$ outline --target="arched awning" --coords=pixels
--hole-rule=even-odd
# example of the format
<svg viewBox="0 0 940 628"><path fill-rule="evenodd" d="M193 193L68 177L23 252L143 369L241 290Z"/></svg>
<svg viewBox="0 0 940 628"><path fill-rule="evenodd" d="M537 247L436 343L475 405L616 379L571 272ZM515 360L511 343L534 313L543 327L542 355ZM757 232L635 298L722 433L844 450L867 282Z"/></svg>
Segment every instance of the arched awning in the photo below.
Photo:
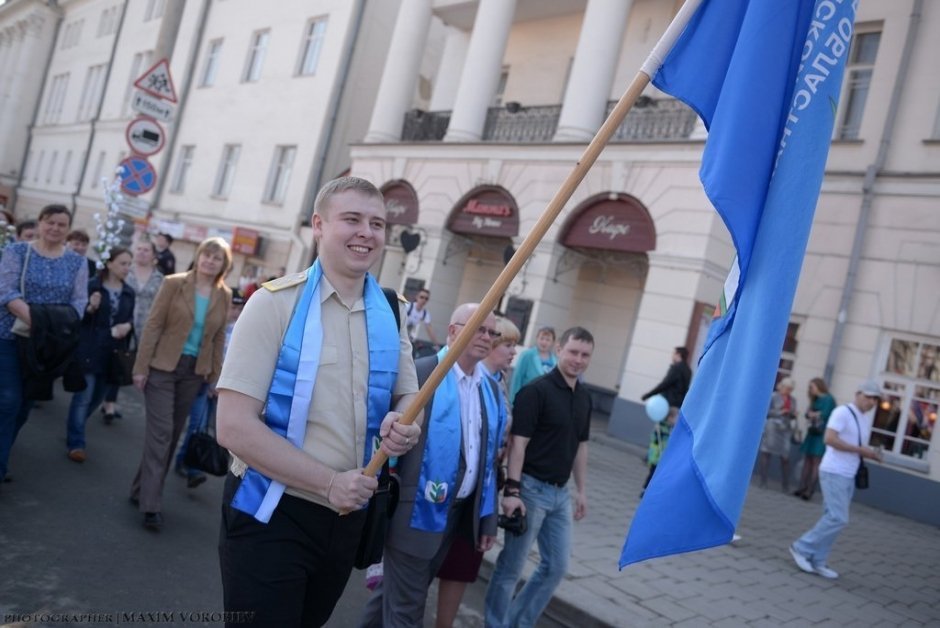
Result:
<svg viewBox="0 0 940 628"><path fill-rule="evenodd" d="M593 196L580 204L570 215L560 231L559 242L566 247L580 249L595 249L625 252L644 252L656 250L656 237L655 226L649 213L641 203L630 195L619 193L605 193Z"/></svg>

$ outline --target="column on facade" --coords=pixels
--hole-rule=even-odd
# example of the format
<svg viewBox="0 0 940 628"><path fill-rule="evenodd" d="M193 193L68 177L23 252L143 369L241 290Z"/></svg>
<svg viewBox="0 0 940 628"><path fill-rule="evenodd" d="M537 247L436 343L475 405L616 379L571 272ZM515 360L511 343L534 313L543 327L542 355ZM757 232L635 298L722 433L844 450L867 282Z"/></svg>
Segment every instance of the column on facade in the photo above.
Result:
<svg viewBox="0 0 940 628"><path fill-rule="evenodd" d="M515 10L516 0L480 0L454 107L445 141L477 141L481 139L488 109L498 86L505 50Z"/></svg>
<svg viewBox="0 0 940 628"><path fill-rule="evenodd" d="M34 14L17 23L12 34L11 48L4 79L6 83L4 91L2 118L0 118L0 138L4 138L9 149L22 146L20 135L25 132L31 121L32 101L27 95L31 93L26 84L27 77L37 72L36 65L44 60L39 55L40 34L43 21L42 17ZM41 109L44 104L38 97L34 106ZM23 109L29 105L29 112ZM43 95L41 86L39 96Z"/></svg>
<svg viewBox="0 0 940 628"><path fill-rule="evenodd" d="M626 25L627 18L632 4L632 0L588 0L556 133L554 141L590 141L605 119L607 104L617 63Z"/></svg>
<svg viewBox="0 0 940 628"><path fill-rule="evenodd" d="M431 0L404 0L400 7L367 134L365 142L388 142L400 140L404 115L411 106L413 100L431 19Z"/></svg>
<svg viewBox="0 0 940 628"><path fill-rule="evenodd" d="M453 109L455 103L461 72L466 59L469 42L469 34L459 29L452 27L447 27L447 33L436 76L434 87L429 105L429 111L449 111Z"/></svg>

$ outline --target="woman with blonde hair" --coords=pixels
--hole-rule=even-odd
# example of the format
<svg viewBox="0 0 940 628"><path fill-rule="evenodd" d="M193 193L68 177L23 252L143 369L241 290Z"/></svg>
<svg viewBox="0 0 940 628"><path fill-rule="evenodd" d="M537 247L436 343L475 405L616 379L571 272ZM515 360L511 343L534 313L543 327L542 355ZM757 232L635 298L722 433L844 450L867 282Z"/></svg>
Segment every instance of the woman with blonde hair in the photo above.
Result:
<svg viewBox="0 0 940 628"><path fill-rule="evenodd" d="M173 453L193 401L204 381L210 385L212 395L221 370L226 326L232 291L222 282L232 263L231 249L224 239L213 237L203 241L197 249L192 270L166 277L157 294L141 336L134 368L134 385L144 392L146 409L146 431L141 463L131 488L130 499L144 515L143 526L156 532L162 528L162 491Z"/></svg>
<svg viewBox="0 0 940 628"><path fill-rule="evenodd" d="M795 387L794 381L788 377L783 377L776 386L776 391L772 395L760 448L759 462L760 482L760 487L766 487L768 469L771 457L775 455L780 457L783 492L789 492L789 456L795 420L797 416L797 405L792 393Z"/></svg>

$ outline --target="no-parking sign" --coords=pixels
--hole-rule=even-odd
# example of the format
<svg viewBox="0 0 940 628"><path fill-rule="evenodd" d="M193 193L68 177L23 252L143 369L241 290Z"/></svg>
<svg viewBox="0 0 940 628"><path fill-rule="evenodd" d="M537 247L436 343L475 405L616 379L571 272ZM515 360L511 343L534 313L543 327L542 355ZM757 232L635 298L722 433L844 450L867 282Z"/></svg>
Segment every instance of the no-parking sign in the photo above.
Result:
<svg viewBox="0 0 940 628"><path fill-rule="evenodd" d="M150 191L156 185L157 179L157 175L154 166L144 157L135 155L127 158L120 162L119 167L121 171L121 190L127 194L134 196L142 195Z"/></svg>
<svg viewBox="0 0 940 628"><path fill-rule="evenodd" d="M134 153L144 156L148 156L158 153L165 145L165 131L157 121L147 117L140 116L131 121L128 125L125 134L127 143Z"/></svg>

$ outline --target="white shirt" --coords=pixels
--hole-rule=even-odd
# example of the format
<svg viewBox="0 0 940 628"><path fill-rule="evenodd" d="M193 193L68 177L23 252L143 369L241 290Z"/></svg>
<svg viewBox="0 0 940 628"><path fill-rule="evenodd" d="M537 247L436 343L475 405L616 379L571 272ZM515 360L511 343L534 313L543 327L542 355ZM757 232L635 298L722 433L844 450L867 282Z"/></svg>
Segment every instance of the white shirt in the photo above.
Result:
<svg viewBox="0 0 940 628"><path fill-rule="evenodd" d="M472 493L476 486L479 469L479 462L481 442L481 430L482 424L480 398L480 386L484 376L482 363L477 363L471 374L465 374L456 362L453 367L453 372L457 377L462 433L462 445L466 466L465 474L457 494L458 499L465 498Z"/></svg>
<svg viewBox="0 0 940 628"><path fill-rule="evenodd" d="M873 416L873 412L863 413L853 404L839 406L833 411L828 420L827 429L835 430L841 440L851 445L860 445L867 446L870 436ZM835 449L827 445L818 470L848 477L854 477L859 466L860 458L859 454ZM849 407L855 412L858 422L857 426ZM862 431L859 439L859 427Z"/></svg>
<svg viewBox="0 0 940 628"><path fill-rule="evenodd" d="M420 324L423 323L430 325L431 318L429 311L425 308L420 310L414 302L408 305L407 313L406 326L411 340L414 341L418 335Z"/></svg>

